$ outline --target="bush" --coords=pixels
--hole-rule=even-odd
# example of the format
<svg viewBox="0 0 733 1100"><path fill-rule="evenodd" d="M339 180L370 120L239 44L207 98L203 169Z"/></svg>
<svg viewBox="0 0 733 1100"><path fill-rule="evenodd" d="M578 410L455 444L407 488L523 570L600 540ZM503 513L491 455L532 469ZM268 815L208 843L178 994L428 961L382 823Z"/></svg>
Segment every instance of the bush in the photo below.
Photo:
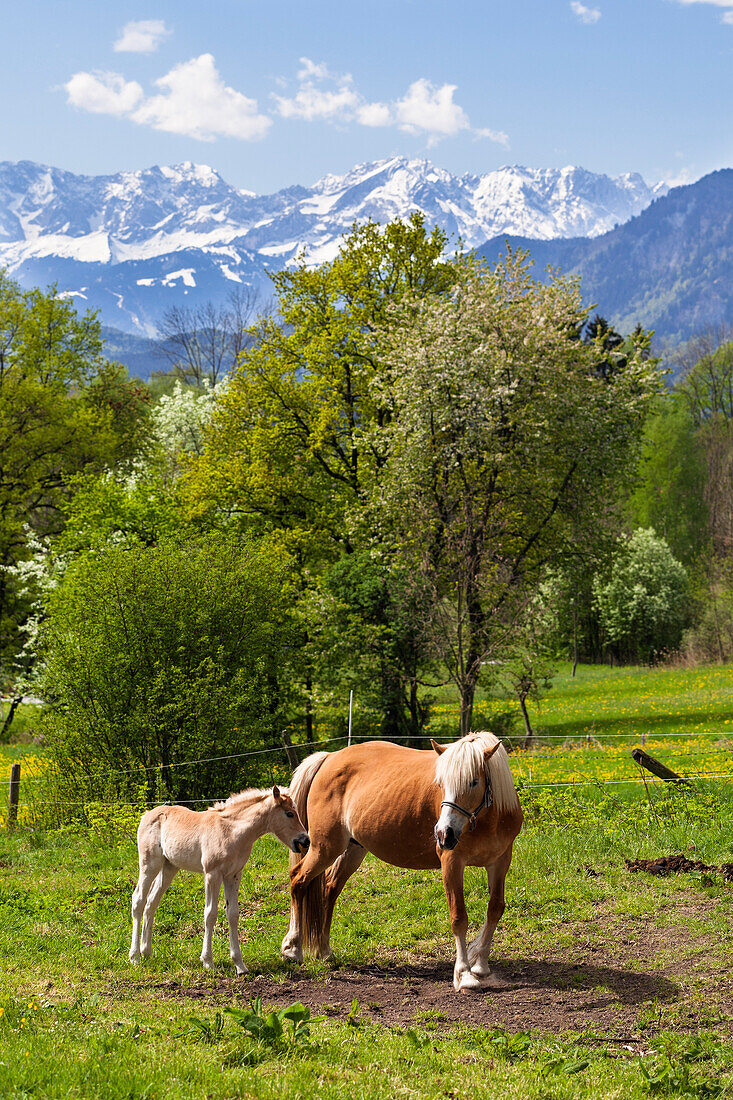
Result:
<svg viewBox="0 0 733 1100"><path fill-rule="evenodd" d="M106 796L112 791L139 802L142 788L148 799L189 799L219 797L258 778L262 758L225 759L183 766L184 762L239 754L278 744L282 703L278 679L282 657L291 640L288 613L288 562L281 552L264 543L236 542L219 535L192 542L164 542L154 547L114 548L80 554L50 598L42 642L44 659L43 690L50 701L49 750L57 783L63 791L73 788L76 799Z"/></svg>
<svg viewBox="0 0 733 1100"><path fill-rule="evenodd" d="M621 537L607 580L596 579L594 583L594 599L603 635L619 659L634 662L650 662L678 647L689 615L688 581L685 569L673 556L666 542L651 529L638 529L631 537Z"/></svg>

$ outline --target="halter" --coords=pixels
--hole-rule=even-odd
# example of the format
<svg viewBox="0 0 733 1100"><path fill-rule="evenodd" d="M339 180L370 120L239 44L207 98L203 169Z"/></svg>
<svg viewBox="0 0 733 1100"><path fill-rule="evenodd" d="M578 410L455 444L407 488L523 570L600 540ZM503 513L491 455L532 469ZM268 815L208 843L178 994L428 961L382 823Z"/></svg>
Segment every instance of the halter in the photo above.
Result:
<svg viewBox="0 0 733 1100"><path fill-rule="evenodd" d="M489 809L493 803L493 798L491 789L490 776L487 768L485 772L485 790L482 802L474 811L469 811L456 803L446 800L441 801L441 809L446 806L456 810L468 818L470 831L475 829L477 818L483 809Z"/></svg>

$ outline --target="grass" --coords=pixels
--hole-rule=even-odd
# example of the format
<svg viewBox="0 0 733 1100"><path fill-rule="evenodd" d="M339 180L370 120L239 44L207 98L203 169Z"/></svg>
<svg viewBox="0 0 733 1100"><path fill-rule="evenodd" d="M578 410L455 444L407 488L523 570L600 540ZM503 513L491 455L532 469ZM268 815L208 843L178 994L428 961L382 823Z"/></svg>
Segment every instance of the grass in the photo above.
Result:
<svg viewBox="0 0 733 1100"><path fill-rule="evenodd" d="M528 966L536 976L522 1024L483 1027L458 1019L453 1002L433 1009L408 993L401 1018L371 1011L369 996L347 1013L333 1006L297 1036L274 1026L258 1040L246 1026L254 983L232 982L223 921L217 926L212 974L199 968L204 895L200 877L179 875L162 903L155 926L153 956L140 967L129 964L129 901L135 878L134 814L91 811L86 828L0 832L0 1096L16 1100L94 1097L103 1100L262 1097L406 1097L639 1098L654 1096L712 1097L733 1095L733 996L727 987L732 960L733 888L714 875L681 875L663 879L628 873L624 860L679 851L715 866L733 860L733 785L713 782L678 791L661 786L581 784L581 776L610 777L627 767L629 745L609 736L655 719L659 750L670 758L691 744L711 745L700 733L732 731L733 703L727 670L685 671L582 669L575 681L563 670L542 709L542 725L570 739L583 737L594 713L602 716L608 746L558 747L513 757L527 817L508 880L508 907L496 938L494 955L513 974ZM452 959L452 945L439 876L391 868L368 857L340 900L332 936L337 959L350 973L364 964L388 974L397 966ZM279 945L287 921L286 852L267 837L255 847L241 889L243 961L274 990L290 991L294 971L280 959ZM603 1022L560 1026L550 1008L571 1001L578 988L587 990L586 1004L606 1005ZM486 899L483 873L467 871L467 898L472 926L483 920ZM337 970L311 959L304 968L329 1002ZM0 779L14 754L5 746L0 754ZM530 782L575 782L565 787L529 786ZM638 980L642 994L625 995Z"/></svg>
<svg viewBox="0 0 733 1100"><path fill-rule="evenodd" d="M637 739L643 734L659 737L699 735L703 733L733 733L733 680L729 668L719 665L693 669L679 668L612 668L608 666L580 666L573 679L570 664L562 663L551 687L539 704L527 704L536 733L559 739L614 738ZM445 688L438 696L432 712L431 732L458 728L458 710L453 691ZM510 709L518 711L512 699L489 699L484 692L479 692L474 719L475 729L484 721L490 729L492 716Z"/></svg>

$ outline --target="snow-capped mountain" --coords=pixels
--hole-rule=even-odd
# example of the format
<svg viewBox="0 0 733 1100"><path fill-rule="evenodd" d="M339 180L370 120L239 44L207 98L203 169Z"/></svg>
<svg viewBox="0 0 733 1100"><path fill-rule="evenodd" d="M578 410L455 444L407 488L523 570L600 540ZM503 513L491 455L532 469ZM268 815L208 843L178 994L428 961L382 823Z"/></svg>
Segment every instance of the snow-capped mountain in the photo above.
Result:
<svg viewBox="0 0 733 1100"><path fill-rule="evenodd" d="M0 261L24 286L56 282L60 290L78 299L78 305L98 308L105 323L126 331L154 336L160 317L170 306L222 299L235 283L270 289L266 274L304 255L308 263L318 263L335 257L343 234L356 222L370 218L381 223L422 209L430 226L436 224L471 248L502 232L542 239L599 235L641 212L665 187L650 188L637 173L612 178L575 167L541 170L510 166L481 176L455 176L425 161L396 158L358 166L343 176L328 175L309 188L294 186L265 197L231 187L210 167L189 163L92 178L28 162L0 164Z"/></svg>

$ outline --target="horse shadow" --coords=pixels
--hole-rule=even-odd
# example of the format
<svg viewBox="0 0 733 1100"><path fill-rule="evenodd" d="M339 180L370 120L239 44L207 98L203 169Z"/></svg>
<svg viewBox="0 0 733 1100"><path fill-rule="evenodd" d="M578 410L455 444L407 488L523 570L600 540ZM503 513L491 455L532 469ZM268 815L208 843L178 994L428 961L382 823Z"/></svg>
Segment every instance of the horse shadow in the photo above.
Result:
<svg viewBox="0 0 733 1100"><path fill-rule="evenodd" d="M558 962L518 957L495 961L492 965L492 974L485 987L486 993L500 998L502 994L516 994L521 991L532 992L585 993L598 992L598 999L586 1003L586 1007L600 1008L619 1002L626 1006L637 1006L649 1001L672 1002L678 999L681 991L679 985L662 974L617 968L606 965ZM380 978L385 982L400 981L411 986L452 982L453 966L449 961L426 960L423 964L351 967L347 972L365 977ZM347 968L338 967L335 972L346 974Z"/></svg>

